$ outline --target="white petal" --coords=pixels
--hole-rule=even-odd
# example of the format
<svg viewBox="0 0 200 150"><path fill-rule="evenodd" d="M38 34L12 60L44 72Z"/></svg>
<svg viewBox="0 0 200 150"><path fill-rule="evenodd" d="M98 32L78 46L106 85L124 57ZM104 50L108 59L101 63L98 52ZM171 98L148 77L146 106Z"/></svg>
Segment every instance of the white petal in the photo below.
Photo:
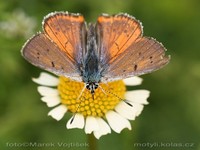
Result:
<svg viewBox="0 0 200 150"><path fill-rule="evenodd" d="M98 130L99 130L99 125L96 118L92 116L88 116L86 119L85 129L85 133L87 134L91 134L93 131Z"/></svg>
<svg viewBox="0 0 200 150"><path fill-rule="evenodd" d="M116 133L120 133L124 128L129 128L127 129L131 130L131 126L129 121L117 113L113 111L108 111L106 114L106 118L108 122L111 127Z"/></svg>
<svg viewBox="0 0 200 150"><path fill-rule="evenodd" d="M38 78L32 78L33 81L38 84L48 86L57 86L59 82L59 79L47 73L43 72L42 72Z"/></svg>
<svg viewBox="0 0 200 150"><path fill-rule="evenodd" d="M139 111L134 108L135 107L130 106L124 102L122 100L115 108L116 112L117 112L122 116L125 118L129 119L130 120L134 120L137 115L137 111ZM133 104L132 104L133 106L135 105Z"/></svg>
<svg viewBox="0 0 200 150"><path fill-rule="evenodd" d="M125 94L125 99L132 102L142 104L148 104L147 99L149 97L150 93L148 90L135 90L133 91L127 91Z"/></svg>
<svg viewBox="0 0 200 150"><path fill-rule="evenodd" d="M38 88L38 92L43 96L58 96L59 94L58 90L53 88L43 86L39 86Z"/></svg>
<svg viewBox="0 0 200 150"><path fill-rule="evenodd" d="M109 126L103 119L98 117L97 119L96 117L99 126L99 130L94 131L94 136L98 139L103 135L105 135L112 132L111 131L111 130Z"/></svg>
<svg viewBox="0 0 200 150"><path fill-rule="evenodd" d="M129 86L133 86L140 85L141 84L143 79L139 77L135 76L133 77L124 79L123 82L124 80L125 85Z"/></svg>
<svg viewBox="0 0 200 150"><path fill-rule="evenodd" d="M51 110L48 114L48 116L52 116L52 118L56 119L58 121L62 119L64 115L67 111L67 107L64 105L60 105Z"/></svg>
<svg viewBox="0 0 200 150"><path fill-rule="evenodd" d="M133 107L133 108L136 112L136 116L139 116L141 113L144 107L142 104L134 103L132 103Z"/></svg>
<svg viewBox="0 0 200 150"><path fill-rule="evenodd" d="M41 98L42 101L46 103L48 107L53 107L59 104L60 102L60 97L58 96L45 96Z"/></svg>
<svg viewBox="0 0 200 150"><path fill-rule="evenodd" d="M75 114L75 116L72 116L68 121L66 126L68 130L69 129L76 128L83 129L84 125L85 120L84 122L84 116L81 114ZM72 120L73 118L73 122Z"/></svg>

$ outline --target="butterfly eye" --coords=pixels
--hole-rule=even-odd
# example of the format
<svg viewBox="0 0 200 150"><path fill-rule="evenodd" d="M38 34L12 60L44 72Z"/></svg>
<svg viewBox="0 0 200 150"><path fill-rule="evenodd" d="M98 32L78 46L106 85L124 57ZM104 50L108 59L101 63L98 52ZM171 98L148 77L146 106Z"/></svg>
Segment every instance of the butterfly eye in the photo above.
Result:
<svg viewBox="0 0 200 150"><path fill-rule="evenodd" d="M93 88L97 89L98 88L98 84L95 84L95 87Z"/></svg>
<svg viewBox="0 0 200 150"><path fill-rule="evenodd" d="M99 84L95 83L94 85L94 89L97 89L99 86Z"/></svg>
<svg viewBox="0 0 200 150"><path fill-rule="evenodd" d="M89 84L86 84L86 88L89 89L90 85L89 87Z"/></svg>

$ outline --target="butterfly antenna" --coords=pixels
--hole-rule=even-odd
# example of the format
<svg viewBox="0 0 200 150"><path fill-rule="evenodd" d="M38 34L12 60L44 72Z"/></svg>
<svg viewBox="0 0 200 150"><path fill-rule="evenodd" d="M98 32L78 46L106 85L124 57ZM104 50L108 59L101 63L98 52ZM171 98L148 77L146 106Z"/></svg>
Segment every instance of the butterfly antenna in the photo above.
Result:
<svg viewBox="0 0 200 150"><path fill-rule="evenodd" d="M102 88L103 87L99 85L99 87L104 94L107 95L106 91Z"/></svg>
<svg viewBox="0 0 200 150"><path fill-rule="evenodd" d="M86 88L86 86L84 86L81 91L79 95L76 100L76 101L80 99L80 101L81 101L76 109L76 111L74 113L70 122L71 125L74 120L75 116L77 113L80 107L80 105L83 100L79 98L83 95L82 94Z"/></svg>
<svg viewBox="0 0 200 150"><path fill-rule="evenodd" d="M81 97L83 93L86 88L86 86L85 84L81 91L79 95L76 100L77 100Z"/></svg>
<svg viewBox="0 0 200 150"><path fill-rule="evenodd" d="M73 114L71 121L70 119L70 123L71 125L74 120L76 114Z"/></svg>
<svg viewBox="0 0 200 150"><path fill-rule="evenodd" d="M104 94L107 95L107 93L114 95L116 97L127 104L126 104L130 106L133 107L133 105L130 102L128 102L129 100L124 99L118 96L118 95L107 90L103 89L103 87L99 85L100 88ZM106 93L106 92L108 92Z"/></svg>

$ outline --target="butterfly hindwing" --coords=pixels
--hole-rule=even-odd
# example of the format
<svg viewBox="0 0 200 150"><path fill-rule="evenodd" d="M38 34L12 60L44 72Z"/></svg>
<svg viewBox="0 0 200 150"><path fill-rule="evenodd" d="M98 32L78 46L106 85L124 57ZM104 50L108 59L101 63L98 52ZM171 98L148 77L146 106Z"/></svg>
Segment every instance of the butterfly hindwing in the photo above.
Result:
<svg viewBox="0 0 200 150"><path fill-rule="evenodd" d="M39 33L30 39L24 46L22 50L22 54L25 59L32 64L45 70L49 71L58 75L61 75L72 78L73 79L81 81L80 73L79 72L76 67L70 60L64 52L59 50L59 47L54 43L43 33Z"/></svg>
<svg viewBox="0 0 200 150"><path fill-rule="evenodd" d="M169 56L165 56L165 52L166 50L161 43L158 42L154 39L147 37L144 37L137 39L124 53L120 54L116 60L111 64L107 67L107 68L103 73L102 81L105 82L117 80L126 78L134 76L137 76L152 72L157 70L161 68L169 62L170 58Z"/></svg>

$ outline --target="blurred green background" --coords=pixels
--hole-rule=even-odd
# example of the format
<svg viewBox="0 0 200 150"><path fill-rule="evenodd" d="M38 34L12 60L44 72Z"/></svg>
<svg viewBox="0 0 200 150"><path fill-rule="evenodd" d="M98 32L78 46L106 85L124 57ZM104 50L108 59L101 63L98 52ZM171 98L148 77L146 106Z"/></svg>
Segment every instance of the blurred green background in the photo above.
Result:
<svg viewBox="0 0 200 150"><path fill-rule="evenodd" d="M13 149L30 149L30 147L13 147L7 146L7 143L39 142L40 143L50 142L77 143L88 143L87 136L82 129L67 130L65 125L69 116L58 122L46 115L50 109L44 103L40 101L40 96L36 89L38 86L31 81L31 77L37 77L41 70L27 63L20 55L20 50L25 41L35 33L41 29L41 23L44 16L53 11L66 11L83 14L88 22L92 21L95 22L99 14L103 13L116 14L114 13L125 12L134 16L142 22L144 27L144 35L153 37L164 44L172 58L170 63L165 68L151 74L142 76L144 80L143 85L136 87L151 90L151 95L149 99L150 104L146 106L142 114L136 120L131 122L132 126L132 132L126 129L120 134L113 133L102 137L97 142L98 149L122 150L120 149L135 150L150 149L146 143L157 143L162 142L166 144L175 143L193 143L192 147L175 147L171 146L157 147L151 149L193 149L200 150L200 0L107 0L10 0L2 0L0 3L0 103L0 150ZM43 147L41 149L86 149L89 147ZM142 146L138 146L134 143L144 144Z"/></svg>

